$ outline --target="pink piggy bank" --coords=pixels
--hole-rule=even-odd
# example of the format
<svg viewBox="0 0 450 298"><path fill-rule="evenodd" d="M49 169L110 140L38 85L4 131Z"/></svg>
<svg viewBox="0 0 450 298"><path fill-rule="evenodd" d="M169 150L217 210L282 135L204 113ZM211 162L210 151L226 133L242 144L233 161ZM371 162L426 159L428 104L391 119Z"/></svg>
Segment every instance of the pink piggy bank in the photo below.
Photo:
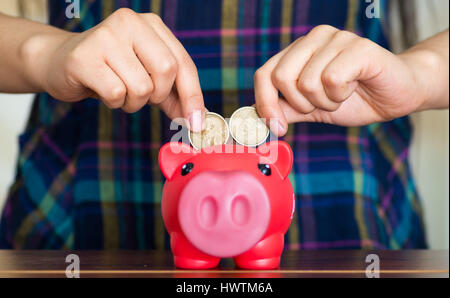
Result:
<svg viewBox="0 0 450 298"><path fill-rule="evenodd" d="M280 259L284 245L284 236L291 222L294 210L294 192L288 177L293 161L293 155L288 143L278 141L264 144L256 149L235 145L225 145L213 147L198 151L183 143L167 143L160 149L159 160L160 167L167 180L163 188L162 213L166 228L170 236L175 265L180 268L199 269L213 268L218 266L220 259L232 257L238 267L248 269L271 269L279 267Z"/></svg>

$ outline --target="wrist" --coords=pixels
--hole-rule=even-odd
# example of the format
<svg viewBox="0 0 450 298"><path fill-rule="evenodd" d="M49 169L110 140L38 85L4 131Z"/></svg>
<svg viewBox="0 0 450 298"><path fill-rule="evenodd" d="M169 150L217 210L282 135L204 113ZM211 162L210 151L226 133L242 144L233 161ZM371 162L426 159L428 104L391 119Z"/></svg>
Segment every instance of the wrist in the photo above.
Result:
<svg viewBox="0 0 450 298"><path fill-rule="evenodd" d="M399 58L404 61L412 72L414 80L415 92L417 100L419 104L415 112L425 111L426 110L447 108L445 104L443 104L442 99L446 94L441 94L442 90L441 86L442 82L443 63L445 63L440 55L434 51L422 48L414 49L414 48L399 55Z"/></svg>
<svg viewBox="0 0 450 298"><path fill-rule="evenodd" d="M73 33L62 31L50 32L34 34L27 38L21 45L19 52L20 57L23 62L25 72L25 76L28 83L37 92L48 92L48 84L47 80L50 69L50 65L54 57L55 52Z"/></svg>

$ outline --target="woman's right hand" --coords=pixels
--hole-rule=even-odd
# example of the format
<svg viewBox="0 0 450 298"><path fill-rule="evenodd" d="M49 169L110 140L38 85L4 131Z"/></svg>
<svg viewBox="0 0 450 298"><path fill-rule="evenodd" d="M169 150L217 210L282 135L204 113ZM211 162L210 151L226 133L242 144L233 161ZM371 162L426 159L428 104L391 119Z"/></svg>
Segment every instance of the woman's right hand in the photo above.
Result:
<svg viewBox="0 0 450 298"><path fill-rule="evenodd" d="M196 68L192 60L182 45L156 14L139 14L127 9L119 9L97 26L82 33L73 33L61 31L57 34L44 34L34 36L23 45L25 63L36 82L41 88L59 100L73 102L89 97L95 97L111 108L122 108L125 112L134 113L147 104L155 105L165 112L171 119L182 117L188 120L194 132L200 130L205 107Z"/></svg>

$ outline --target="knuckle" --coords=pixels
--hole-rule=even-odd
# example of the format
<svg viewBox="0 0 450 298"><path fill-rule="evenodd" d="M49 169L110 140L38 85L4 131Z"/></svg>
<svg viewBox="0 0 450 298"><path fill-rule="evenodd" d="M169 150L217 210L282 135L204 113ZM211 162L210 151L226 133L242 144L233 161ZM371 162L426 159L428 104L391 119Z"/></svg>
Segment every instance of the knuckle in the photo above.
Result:
<svg viewBox="0 0 450 298"><path fill-rule="evenodd" d="M116 109L122 107L122 101L120 100L107 99L103 99L103 101L107 107L111 108L112 109Z"/></svg>
<svg viewBox="0 0 450 298"><path fill-rule="evenodd" d="M118 22L122 24L129 24L130 21L134 20L137 16L136 12L128 8L120 8L113 13L110 18L113 20Z"/></svg>
<svg viewBox="0 0 450 298"><path fill-rule="evenodd" d="M122 107L122 110L128 113L134 113L138 111L142 108L143 104L141 107L141 105L133 104L127 104Z"/></svg>
<svg viewBox="0 0 450 298"><path fill-rule="evenodd" d="M149 103L153 105L157 105L166 100L170 93L171 89L163 88L158 88L154 90L154 91L150 96L148 100Z"/></svg>
<svg viewBox="0 0 450 298"><path fill-rule="evenodd" d="M257 81L264 79L267 75L267 74L266 70L262 67L258 68L260 69L257 69L254 75L254 80Z"/></svg>
<svg viewBox="0 0 450 298"><path fill-rule="evenodd" d="M120 87L116 87L111 90L110 97L111 101L120 103L121 102L122 102L126 95L126 90L124 86L118 86Z"/></svg>
<svg viewBox="0 0 450 298"><path fill-rule="evenodd" d="M352 38L356 36L355 34L349 31L345 30L340 30L336 33L335 37L339 39L348 39Z"/></svg>
<svg viewBox="0 0 450 298"><path fill-rule="evenodd" d="M298 111L303 114L309 114L313 112L313 111L317 108L311 105L306 105L308 106L301 106L297 108Z"/></svg>
<svg viewBox="0 0 450 298"><path fill-rule="evenodd" d="M340 105L341 104L329 101L328 102L321 105L321 109L328 112L333 112L337 110L340 106Z"/></svg>
<svg viewBox="0 0 450 298"><path fill-rule="evenodd" d="M94 39L103 43L108 41L112 39L114 36L112 32L113 28L112 28L108 26L102 26L98 28L93 32L92 33L90 37Z"/></svg>
<svg viewBox="0 0 450 298"><path fill-rule="evenodd" d="M161 103L162 102L164 101L162 100L155 94L156 95L153 95L149 98L148 103L151 105L157 105Z"/></svg>
<svg viewBox="0 0 450 298"><path fill-rule="evenodd" d="M329 112L333 112L337 110L340 106L340 103L335 102L326 97L319 97L315 99L314 103L315 107L321 110Z"/></svg>
<svg viewBox="0 0 450 298"><path fill-rule="evenodd" d="M165 99L161 94L160 92L154 92L154 94L153 94L149 97L148 102L152 105L157 105L164 101Z"/></svg>
<svg viewBox="0 0 450 298"><path fill-rule="evenodd" d="M180 66L182 65L183 66L188 70L193 73L197 73L197 71L198 71L196 66L192 59L187 55L185 57L181 59Z"/></svg>
<svg viewBox="0 0 450 298"><path fill-rule="evenodd" d="M305 78L307 79L300 79L298 82L298 87L302 93L303 92L309 94L316 93L320 88L320 82L317 81L309 78Z"/></svg>
<svg viewBox="0 0 450 298"><path fill-rule="evenodd" d="M286 80L287 76L284 71L277 68L272 73L271 78L273 83L277 86L281 86L285 85Z"/></svg>
<svg viewBox="0 0 450 298"><path fill-rule="evenodd" d="M316 109L316 107L305 98L296 98L288 97L286 98L290 105L298 112L304 114L308 114L310 113Z"/></svg>
<svg viewBox="0 0 450 298"><path fill-rule="evenodd" d="M159 70L161 74L166 75L171 75L176 73L178 69L177 64L174 58L171 57L171 58L164 60L159 66Z"/></svg>
<svg viewBox="0 0 450 298"><path fill-rule="evenodd" d="M334 27L329 25L318 25L312 29L310 33L314 34L318 34L329 33L338 31L339 30Z"/></svg>
<svg viewBox="0 0 450 298"><path fill-rule="evenodd" d="M200 93L190 93L192 94L187 94L183 96L182 97L184 102L194 103L198 103L203 102L204 99L202 94Z"/></svg>
<svg viewBox="0 0 450 298"><path fill-rule="evenodd" d="M141 98L145 98L149 97L153 90L153 86L147 83L145 84L141 84L133 89L134 90L133 92L135 96Z"/></svg>
<svg viewBox="0 0 450 298"><path fill-rule="evenodd" d="M128 17L132 16L136 14L132 9L126 8L118 8L113 14L113 16L118 17Z"/></svg>
<svg viewBox="0 0 450 298"><path fill-rule="evenodd" d="M305 114L309 114L315 111L316 109L317 108L311 105L307 105L309 106L303 108L303 113Z"/></svg>
<svg viewBox="0 0 450 298"><path fill-rule="evenodd" d="M373 49L375 44L370 40L366 38L359 38L355 43L354 45L358 50L363 51L369 51Z"/></svg>
<svg viewBox="0 0 450 298"><path fill-rule="evenodd" d="M148 103L148 100L143 100L133 99L127 98L127 99L123 105L122 108L122 110L128 113L134 113L138 111Z"/></svg>
<svg viewBox="0 0 450 298"><path fill-rule="evenodd" d="M330 70L331 71L326 71L323 75L322 79L324 84L328 86L329 87L335 88L340 87L343 83L340 75L336 71Z"/></svg>
<svg viewBox="0 0 450 298"><path fill-rule="evenodd" d="M148 15L147 13L147 17L151 20L149 21L157 23L161 23L163 22L161 17L157 14L153 13L149 13Z"/></svg>

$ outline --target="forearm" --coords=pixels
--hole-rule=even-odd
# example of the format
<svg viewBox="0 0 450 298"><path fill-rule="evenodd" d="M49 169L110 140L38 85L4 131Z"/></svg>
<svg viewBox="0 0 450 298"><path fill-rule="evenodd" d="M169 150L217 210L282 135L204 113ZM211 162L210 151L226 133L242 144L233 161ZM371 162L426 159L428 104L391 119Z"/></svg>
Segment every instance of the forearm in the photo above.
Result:
<svg viewBox="0 0 450 298"><path fill-rule="evenodd" d="M418 44L400 55L400 56L409 66L414 72L416 80L416 86L421 98L422 104L417 111L436 109L444 109L449 107L449 31L447 30L428 39Z"/></svg>
<svg viewBox="0 0 450 298"><path fill-rule="evenodd" d="M43 57L39 57L42 52L49 49L45 49L46 45L41 43L31 42L37 36L54 36L68 33L54 27L24 19L7 16L0 13L0 92L20 93L44 91L36 75L40 72L32 69L36 66L37 68ZM30 60L33 60L33 65L30 65Z"/></svg>

